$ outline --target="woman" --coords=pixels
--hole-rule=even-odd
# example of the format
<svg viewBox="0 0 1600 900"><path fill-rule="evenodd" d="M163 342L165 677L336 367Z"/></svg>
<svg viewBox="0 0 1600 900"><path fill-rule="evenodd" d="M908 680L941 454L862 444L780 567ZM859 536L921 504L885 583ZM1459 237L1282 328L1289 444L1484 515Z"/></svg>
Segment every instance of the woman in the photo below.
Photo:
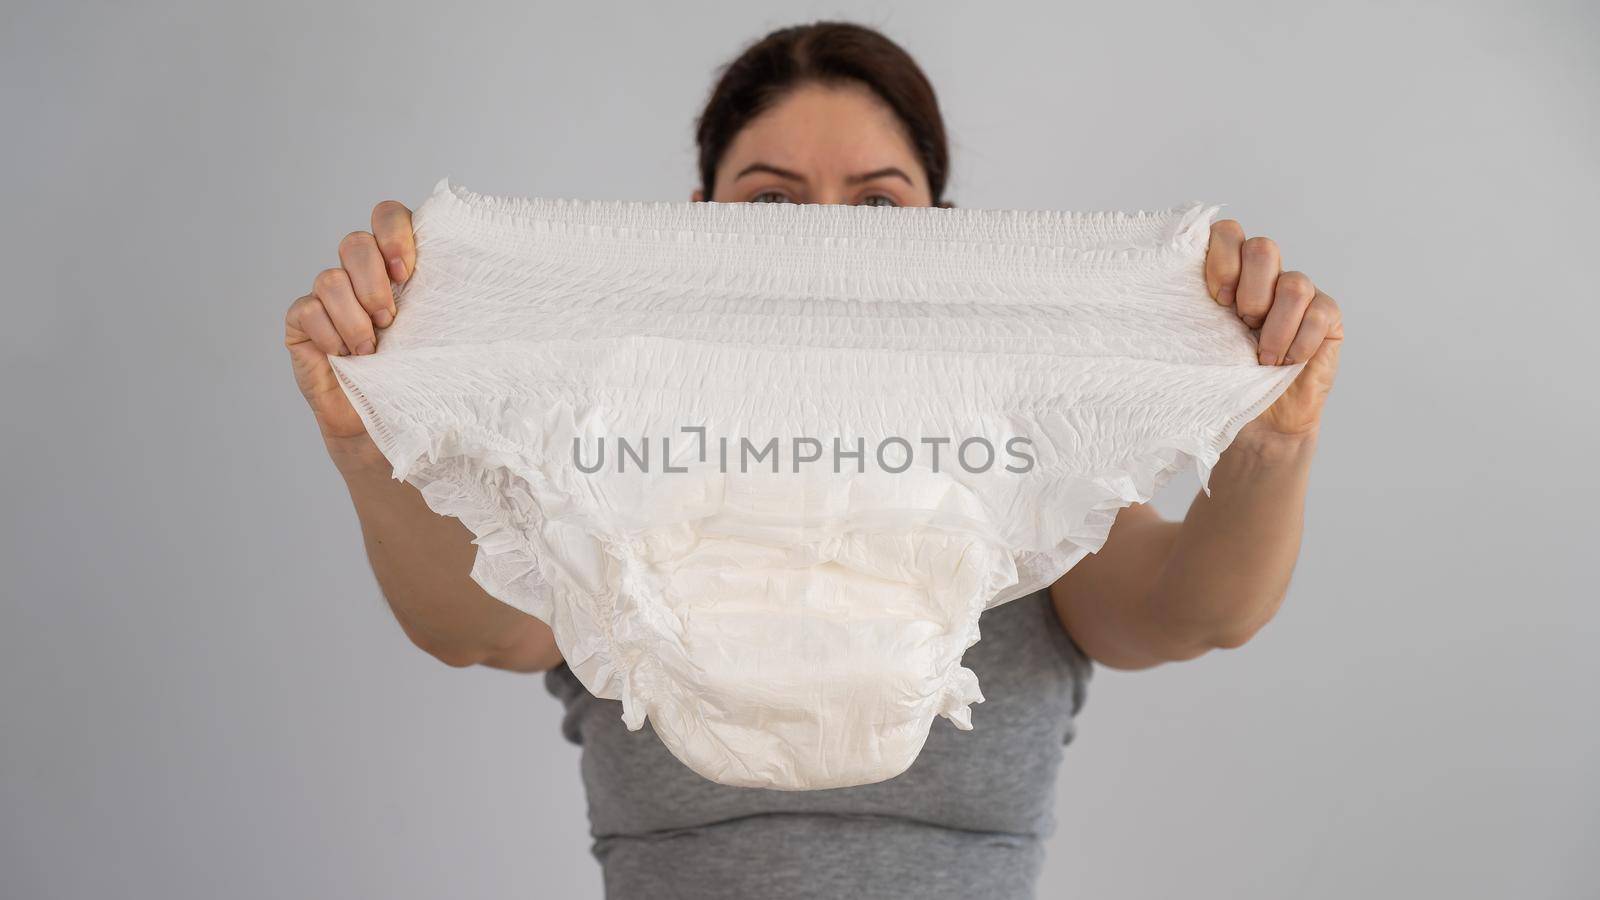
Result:
<svg viewBox="0 0 1600 900"><path fill-rule="evenodd" d="M1167 522L1145 505L1123 509L1104 547L1045 590L990 610L964 663L977 672L988 700L974 711L976 730L964 733L937 719L915 764L898 778L864 787L792 793L729 787L709 782L684 767L653 736L626 731L616 701L594 699L562 663L548 626L484 593L469 576L476 548L461 522L433 515L415 489L395 480L330 371L328 354L371 353L396 312L390 282L404 283L415 264L409 210L392 200L373 209L372 231L349 234L339 246L340 267L325 270L288 312L286 338L295 374L355 503L376 577L408 637L446 664L539 672L566 707L562 732L580 745L596 856L602 861L609 897L1031 897L1052 820L1054 779L1094 662L1134 670L1241 645L1271 618L1284 595L1299 548L1304 495L1323 402L1332 384L1342 332L1338 307L1299 272L1283 272L1276 245L1226 220L1214 225L1205 267L1210 293L1259 332L1262 365L1311 360L1291 389L1240 433L1211 474L1213 495L1199 495L1183 522ZM849 24L822 23L775 31L726 67L698 123L700 182L694 200L943 206L949 154L934 91L911 58L879 33Z"/></svg>

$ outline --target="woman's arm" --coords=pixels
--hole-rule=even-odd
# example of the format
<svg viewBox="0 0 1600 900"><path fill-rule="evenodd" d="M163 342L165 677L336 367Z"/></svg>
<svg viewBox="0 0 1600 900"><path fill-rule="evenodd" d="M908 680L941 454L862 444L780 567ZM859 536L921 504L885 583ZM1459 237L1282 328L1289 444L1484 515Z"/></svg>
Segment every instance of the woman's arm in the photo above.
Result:
<svg viewBox="0 0 1600 900"><path fill-rule="evenodd" d="M1136 505L1121 511L1102 549L1079 564L1051 586L1052 599L1063 625L1091 658L1113 668L1136 669L1195 657L1214 649L1238 647L1250 639L1276 612L1283 600L1300 548L1306 492L1324 404L1333 383L1343 336L1342 317L1337 305L1299 272L1282 272L1277 245L1265 238L1246 239L1238 223L1228 219L1214 225L1206 262L1207 289L1220 304L1234 308L1246 325L1260 329L1260 362L1267 366L1307 361L1300 375L1273 405L1241 430L1210 474L1211 495L1199 494L1182 523L1167 522L1147 506Z"/></svg>
<svg viewBox="0 0 1600 900"><path fill-rule="evenodd" d="M1275 614L1285 595L1300 547L1305 495L1316 437L1314 432L1291 441L1241 436L1222 455L1210 477L1211 496L1199 493L1183 522L1165 521L1149 506L1137 505L1121 511L1102 550L1082 561L1052 586L1052 599L1063 624L1087 655L1106 666L1122 669L1137 669L1196 657L1210 650L1241 646Z"/></svg>
<svg viewBox="0 0 1600 900"><path fill-rule="evenodd" d="M458 519L433 513L415 486L393 479L387 462L380 460L342 461L336 457L361 524L367 556L382 591L401 627L415 645L451 666L479 665L519 672L547 671L563 661L547 624L489 595L470 576L477 548L468 529Z"/></svg>
<svg viewBox="0 0 1600 900"><path fill-rule="evenodd" d="M488 595L470 576L477 548L461 521L433 513L415 486L392 479L392 468L380 453L334 375L327 356L374 353L382 332L398 314L391 283L404 283L414 270L416 257L410 210L391 200L373 209L371 232L352 232L339 245L340 266L319 273L310 293L291 303L285 322L285 344L296 381L315 418L331 459L344 477L362 527L368 557L381 588L402 629L418 647L452 666L482 665L522 672L550 669L562 661L550 630L544 623Z"/></svg>

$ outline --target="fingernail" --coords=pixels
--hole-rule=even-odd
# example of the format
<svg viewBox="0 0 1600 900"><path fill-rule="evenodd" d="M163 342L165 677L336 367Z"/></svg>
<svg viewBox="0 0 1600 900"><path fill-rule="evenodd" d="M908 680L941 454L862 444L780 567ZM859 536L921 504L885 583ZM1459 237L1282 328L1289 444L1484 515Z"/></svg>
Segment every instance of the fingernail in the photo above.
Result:
<svg viewBox="0 0 1600 900"><path fill-rule="evenodd" d="M1291 356L1285 355L1281 361L1281 364L1286 365L1293 365L1294 361Z"/></svg>
<svg viewBox="0 0 1600 900"><path fill-rule="evenodd" d="M1233 287L1225 286L1218 291L1218 301L1221 305L1228 306L1234 305L1235 297L1235 290Z"/></svg>
<svg viewBox="0 0 1600 900"><path fill-rule="evenodd" d="M387 309L381 309L372 315L374 323L377 327L382 328L389 326L393 320L393 314Z"/></svg>
<svg viewBox="0 0 1600 900"><path fill-rule="evenodd" d="M1259 356L1261 364L1269 366L1276 365L1276 358L1272 355L1265 351L1262 351Z"/></svg>
<svg viewBox="0 0 1600 900"><path fill-rule="evenodd" d="M356 349L356 355L369 355L375 351L375 345L373 341L369 339L362 342Z"/></svg>
<svg viewBox="0 0 1600 900"><path fill-rule="evenodd" d="M397 257L388 259L388 267L392 280L396 282L405 282L406 272L403 261Z"/></svg>

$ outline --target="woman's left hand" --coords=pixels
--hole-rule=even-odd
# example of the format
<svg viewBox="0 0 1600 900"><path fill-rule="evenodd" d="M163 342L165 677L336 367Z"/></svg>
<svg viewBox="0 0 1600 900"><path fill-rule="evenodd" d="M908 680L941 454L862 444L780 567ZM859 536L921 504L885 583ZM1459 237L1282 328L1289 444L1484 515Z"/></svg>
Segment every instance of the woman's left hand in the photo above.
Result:
<svg viewBox="0 0 1600 900"><path fill-rule="evenodd" d="M1287 365L1306 360L1306 367L1279 399L1240 432L1241 439L1300 438L1316 433L1324 404L1334 382L1343 335L1341 311L1333 299L1316 288L1310 278L1298 271L1283 271L1277 243L1266 237L1248 238L1238 221L1228 219L1213 224L1204 268L1209 294L1222 306L1232 307L1249 328L1260 329L1259 346L1261 365Z"/></svg>

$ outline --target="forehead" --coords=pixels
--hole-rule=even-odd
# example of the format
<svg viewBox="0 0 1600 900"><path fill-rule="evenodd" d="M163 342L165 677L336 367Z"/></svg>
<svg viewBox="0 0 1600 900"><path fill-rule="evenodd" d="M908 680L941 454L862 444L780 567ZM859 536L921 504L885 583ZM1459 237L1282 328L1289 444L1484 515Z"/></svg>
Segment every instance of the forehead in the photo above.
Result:
<svg viewBox="0 0 1600 900"><path fill-rule="evenodd" d="M902 124L891 108L867 87L856 85L806 85L789 94L747 124L735 138L724 157L722 169L731 179L746 163L758 161L815 174L848 174L896 165L919 177L921 167Z"/></svg>

